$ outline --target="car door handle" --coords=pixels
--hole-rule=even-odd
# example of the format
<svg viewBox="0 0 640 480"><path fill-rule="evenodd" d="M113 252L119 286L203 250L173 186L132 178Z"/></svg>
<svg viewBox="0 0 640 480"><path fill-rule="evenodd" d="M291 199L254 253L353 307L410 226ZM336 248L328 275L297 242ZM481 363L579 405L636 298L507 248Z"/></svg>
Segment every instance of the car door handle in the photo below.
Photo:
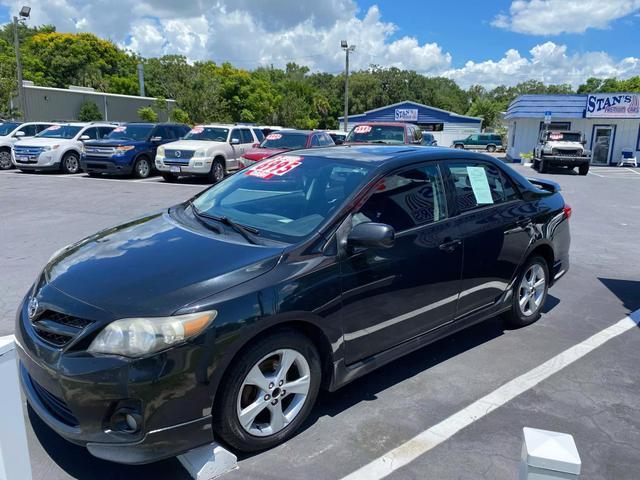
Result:
<svg viewBox="0 0 640 480"><path fill-rule="evenodd" d="M446 242L439 245L439 249L447 253L451 253L455 251L462 243L462 240L458 239L454 239L456 240L451 240Z"/></svg>

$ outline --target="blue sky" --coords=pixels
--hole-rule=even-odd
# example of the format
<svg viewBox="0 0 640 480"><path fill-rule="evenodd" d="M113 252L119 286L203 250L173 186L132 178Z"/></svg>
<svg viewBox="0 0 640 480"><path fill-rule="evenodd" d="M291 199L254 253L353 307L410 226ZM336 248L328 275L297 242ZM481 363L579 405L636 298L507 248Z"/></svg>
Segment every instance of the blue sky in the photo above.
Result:
<svg viewBox="0 0 640 480"><path fill-rule="evenodd" d="M351 60L354 68L366 68L372 64L412 69L427 75L442 75L453 79L464 87L475 84L491 87L500 84L512 84L532 78L548 83L570 83L576 87L590 76L623 78L640 74L640 0L496 0L489 2L465 0L443 2L412 0L216 0L192 0L188 3L165 0L0 0L0 21L10 21L10 14L27 1L32 8L31 24L53 23L61 32L89 31L145 56L181 54L192 60L229 61L243 68L274 64L279 67L292 60L309 66L313 71L340 72L345 58L338 43L344 37L357 46Z"/></svg>

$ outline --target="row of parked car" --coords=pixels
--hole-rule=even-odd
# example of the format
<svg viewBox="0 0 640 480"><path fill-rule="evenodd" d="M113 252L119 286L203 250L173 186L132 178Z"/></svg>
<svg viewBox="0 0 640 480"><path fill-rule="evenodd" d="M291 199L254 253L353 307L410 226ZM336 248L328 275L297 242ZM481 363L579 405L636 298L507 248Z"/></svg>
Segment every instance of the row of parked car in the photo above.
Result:
<svg viewBox="0 0 640 480"><path fill-rule="evenodd" d="M410 123L394 122L371 122L354 126L348 135L342 131L300 130L237 124L215 124L190 126L176 123L129 123L119 124L103 122L81 123L28 122L24 123L6 122L0 124L0 169L17 168L25 172L48 171L59 171L68 175L84 171L90 176L109 175L122 175L145 178L157 171L168 182L176 181L180 176L205 176L212 184L222 180L226 174L246 167L261 159L292 150L332 146L344 143L413 144L431 146L438 145L433 135ZM465 143L453 145L457 148L465 148ZM495 144L486 148L495 150Z"/></svg>

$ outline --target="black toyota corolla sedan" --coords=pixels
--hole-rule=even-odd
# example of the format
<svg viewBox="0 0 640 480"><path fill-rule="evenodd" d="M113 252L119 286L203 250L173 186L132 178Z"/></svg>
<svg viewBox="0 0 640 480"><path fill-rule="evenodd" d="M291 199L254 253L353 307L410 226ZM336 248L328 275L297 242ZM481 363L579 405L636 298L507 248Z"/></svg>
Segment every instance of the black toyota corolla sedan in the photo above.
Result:
<svg viewBox="0 0 640 480"><path fill-rule="evenodd" d="M23 390L34 411L62 437L86 447L94 456L122 463L145 463L172 456L217 439L242 452L270 448L292 437L311 411L320 387L332 391L386 363L463 328L501 314L514 326L524 326L539 318L549 287L569 269L569 208L553 182L528 180L491 156L440 148L371 145L334 147L291 152L259 162L177 206L97 233L54 254L18 309L16 330Z"/></svg>

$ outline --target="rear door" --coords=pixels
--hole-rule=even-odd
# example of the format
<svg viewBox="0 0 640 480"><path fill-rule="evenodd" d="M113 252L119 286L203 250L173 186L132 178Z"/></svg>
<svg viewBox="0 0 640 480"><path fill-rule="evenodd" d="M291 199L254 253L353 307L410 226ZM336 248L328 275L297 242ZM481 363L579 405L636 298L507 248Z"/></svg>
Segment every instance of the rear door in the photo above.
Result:
<svg viewBox="0 0 640 480"><path fill-rule="evenodd" d="M449 174L448 178L455 202L456 222L456 229L463 243L464 253L460 298L458 303L457 316L462 316L491 305L497 301L507 288L515 273L534 233L531 226L532 211L522 199L510 179L493 163L475 160L463 161L446 162Z"/></svg>
<svg viewBox="0 0 640 480"><path fill-rule="evenodd" d="M398 171L385 177L374 189L370 197L353 216L352 224L370 221L388 224L396 229L396 244L390 249L359 249L350 252L341 264L343 296L342 314L347 363L353 363L453 321L458 297L462 259L462 247L455 242L454 219L450 218L442 166L434 161Z"/></svg>

